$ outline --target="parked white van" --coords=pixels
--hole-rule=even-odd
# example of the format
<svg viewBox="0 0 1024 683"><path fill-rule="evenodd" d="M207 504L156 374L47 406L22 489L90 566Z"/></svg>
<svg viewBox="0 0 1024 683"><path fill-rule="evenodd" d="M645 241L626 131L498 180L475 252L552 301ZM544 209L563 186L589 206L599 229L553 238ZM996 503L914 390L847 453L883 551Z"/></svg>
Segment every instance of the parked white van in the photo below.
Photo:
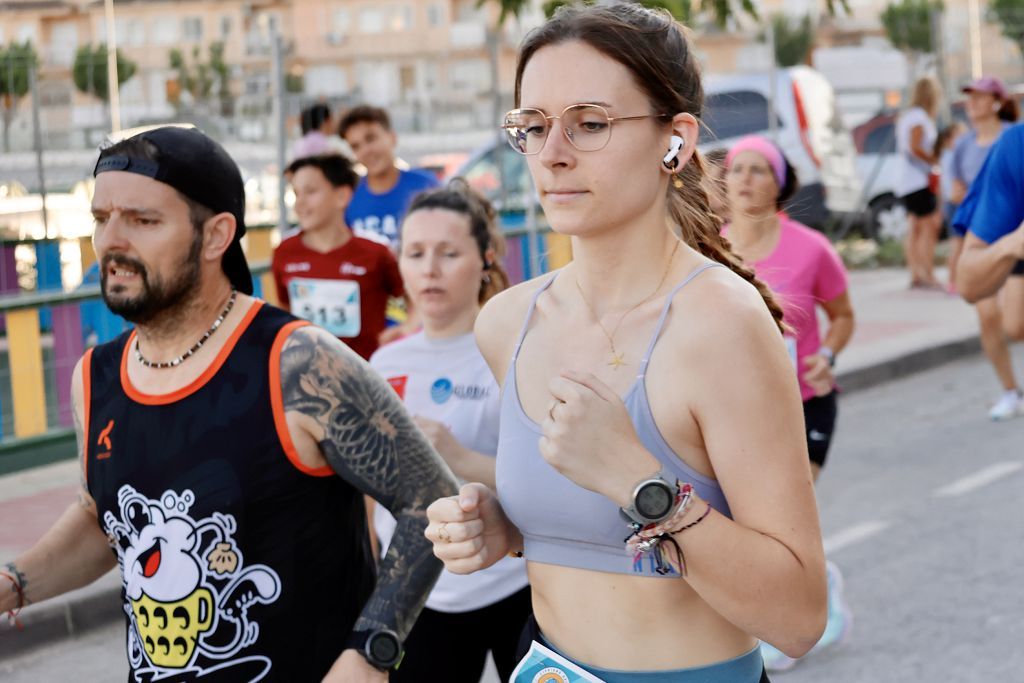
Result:
<svg viewBox="0 0 1024 683"><path fill-rule="evenodd" d="M856 164L856 148L837 108L833 88L823 75L808 66L798 66L776 70L774 93L768 72L727 75L708 75L705 81L705 106L702 120L708 129L702 130L700 149L705 152L718 147L728 148L740 137L752 134L773 138L793 165L800 185L798 192L784 207L794 219L821 228L830 216L839 220L858 218L861 211L861 183ZM774 139L771 131L770 115L775 117ZM774 107L768 104L774 96Z"/></svg>

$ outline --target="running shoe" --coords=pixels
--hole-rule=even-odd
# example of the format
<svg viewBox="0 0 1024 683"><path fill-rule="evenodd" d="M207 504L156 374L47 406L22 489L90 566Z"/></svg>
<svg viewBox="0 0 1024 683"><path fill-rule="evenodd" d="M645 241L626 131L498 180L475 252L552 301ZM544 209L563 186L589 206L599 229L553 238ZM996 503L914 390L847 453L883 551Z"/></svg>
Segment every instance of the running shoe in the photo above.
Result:
<svg viewBox="0 0 1024 683"><path fill-rule="evenodd" d="M786 655L771 645L762 641L760 644L760 650L764 663L766 669L770 672L780 672L789 670L799 661Z"/></svg>
<svg viewBox="0 0 1024 683"><path fill-rule="evenodd" d="M990 409L989 414L990 419L994 421L1001 421L1024 415L1024 398L1019 390L1014 389L1004 392L997 403Z"/></svg>
<svg viewBox="0 0 1024 683"><path fill-rule="evenodd" d="M825 629L818 643L812 648L811 653L831 646L840 644L847 636L853 621L852 614L843 597L843 578L837 566L828 560L826 564L828 585L828 615Z"/></svg>

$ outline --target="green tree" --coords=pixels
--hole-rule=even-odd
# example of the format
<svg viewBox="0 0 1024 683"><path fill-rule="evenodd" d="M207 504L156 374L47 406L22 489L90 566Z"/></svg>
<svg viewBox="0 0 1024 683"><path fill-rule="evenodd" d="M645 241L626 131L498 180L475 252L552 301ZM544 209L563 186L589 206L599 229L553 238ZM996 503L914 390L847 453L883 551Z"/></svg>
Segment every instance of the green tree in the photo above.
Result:
<svg viewBox="0 0 1024 683"><path fill-rule="evenodd" d="M110 85L108 79L108 52L106 43L100 43L96 46L88 45L83 46L77 49L72 69L73 80L77 89L84 94L92 95L104 102L109 102L110 92ZM130 80L138 70L135 62L123 56L118 50L115 57L118 83L122 84Z"/></svg>
<svg viewBox="0 0 1024 683"><path fill-rule="evenodd" d="M10 152L9 137L9 127L19 101L23 97L29 92L30 72L38 63L37 55L30 41L22 43L13 43L5 48L0 45L0 95L3 101L3 148L5 152Z"/></svg>
<svg viewBox="0 0 1024 683"><path fill-rule="evenodd" d="M229 114L232 106L230 91L230 69L224 59L224 43L219 41L210 44L205 62L198 46L194 47L191 54L191 59L187 60L180 49L172 49L169 54L169 66L177 72L176 83L168 92L170 102L176 107L181 107L181 93L188 92L194 105L209 102L215 94L222 114Z"/></svg>
<svg viewBox="0 0 1024 683"><path fill-rule="evenodd" d="M806 15L796 23L784 15L776 15L771 19L775 37L775 60L777 65L783 67L790 67L806 63L814 43L815 35L810 15Z"/></svg>
<svg viewBox="0 0 1024 683"><path fill-rule="evenodd" d="M1000 25L1004 35L1015 43L1022 56L1024 56L1024 0L990 0L989 11Z"/></svg>
<svg viewBox="0 0 1024 683"><path fill-rule="evenodd" d="M933 10L942 10L941 0L900 0L899 2L889 4L882 13L881 20L889 41L898 49L917 55L932 53L935 49L932 38L931 17Z"/></svg>

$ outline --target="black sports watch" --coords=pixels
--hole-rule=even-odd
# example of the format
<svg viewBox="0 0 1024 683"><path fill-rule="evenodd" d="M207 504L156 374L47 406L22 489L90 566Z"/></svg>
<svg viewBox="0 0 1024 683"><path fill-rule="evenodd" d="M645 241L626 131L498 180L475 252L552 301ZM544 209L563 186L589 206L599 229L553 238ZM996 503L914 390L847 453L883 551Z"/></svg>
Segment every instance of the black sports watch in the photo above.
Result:
<svg viewBox="0 0 1024 683"><path fill-rule="evenodd" d="M668 518L675 510L676 499L679 489L677 481L663 468L656 474L640 481L634 487L631 504L625 508L620 508L620 515L630 524L637 524L644 526L651 524L656 524Z"/></svg>
<svg viewBox="0 0 1024 683"><path fill-rule="evenodd" d="M383 671L388 671L397 668L403 657L404 653L401 646L401 642L396 633L387 629L379 629L371 631L353 631L346 643L346 648L356 649L364 656L371 665Z"/></svg>

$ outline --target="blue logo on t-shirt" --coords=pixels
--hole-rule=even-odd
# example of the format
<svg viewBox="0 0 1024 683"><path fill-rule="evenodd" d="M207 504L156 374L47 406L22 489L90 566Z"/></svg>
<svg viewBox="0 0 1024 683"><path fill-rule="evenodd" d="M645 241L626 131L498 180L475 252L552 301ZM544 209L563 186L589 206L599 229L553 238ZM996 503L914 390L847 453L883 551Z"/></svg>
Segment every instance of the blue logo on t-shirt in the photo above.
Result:
<svg viewBox="0 0 1024 683"><path fill-rule="evenodd" d="M433 383L430 391L432 400L438 404L443 404L449 400L453 393L454 386L450 379L444 378L440 378Z"/></svg>

